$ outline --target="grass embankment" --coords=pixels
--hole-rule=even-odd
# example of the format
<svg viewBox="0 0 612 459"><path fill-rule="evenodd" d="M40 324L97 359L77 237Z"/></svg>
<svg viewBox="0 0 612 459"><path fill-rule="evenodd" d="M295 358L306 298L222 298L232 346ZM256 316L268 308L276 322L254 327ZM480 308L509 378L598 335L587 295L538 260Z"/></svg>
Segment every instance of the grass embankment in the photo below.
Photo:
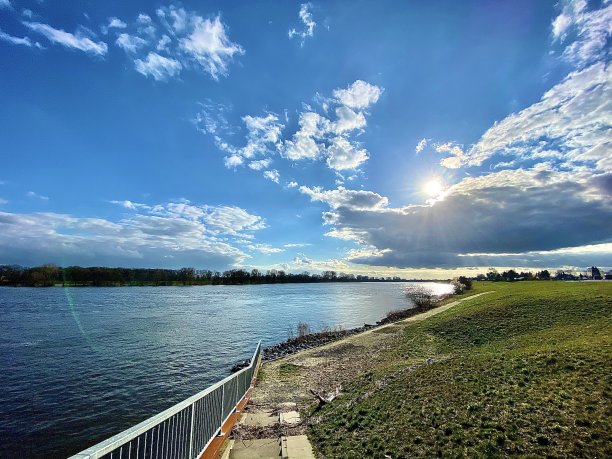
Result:
<svg viewBox="0 0 612 459"><path fill-rule="evenodd" d="M528 457L612 457L612 413L611 404L612 358L610 334L612 330L612 282L522 282L518 283L475 283L476 293L491 290L496 292L467 301L424 321L405 325L367 370L343 385L343 395L313 414L308 432L318 453L324 457L503 457L513 455ZM283 368L286 377L296 369Z"/></svg>

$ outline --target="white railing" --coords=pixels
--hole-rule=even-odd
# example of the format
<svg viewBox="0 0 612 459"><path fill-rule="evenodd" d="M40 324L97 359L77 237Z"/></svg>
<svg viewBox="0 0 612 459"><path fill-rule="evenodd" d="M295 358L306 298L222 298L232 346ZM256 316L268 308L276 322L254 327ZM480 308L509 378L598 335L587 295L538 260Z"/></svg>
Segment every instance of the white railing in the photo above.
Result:
<svg viewBox="0 0 612 459"><path fill-rule="evenodd" d="M73 456L68 459L95 459L99 458L110 459L197 459L210 444L214 438L221 434L221 428L230 416L236 411L236 407L242 400L253 383L261 360L261 341L257 346L249 365L197 394L134 426Z"/></svg>

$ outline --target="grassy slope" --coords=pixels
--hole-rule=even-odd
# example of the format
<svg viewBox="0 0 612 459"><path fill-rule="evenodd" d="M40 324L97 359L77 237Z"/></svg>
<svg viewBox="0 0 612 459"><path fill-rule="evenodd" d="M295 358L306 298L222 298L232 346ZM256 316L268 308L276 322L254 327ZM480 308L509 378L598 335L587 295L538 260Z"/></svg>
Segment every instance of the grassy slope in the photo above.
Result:
<svg viewBox="0 0 612 459"><path fill-rule="evenodd" d="M320 419L308 432L319 453L326 457L503 457L513 455L528 457L612 457L612 411L610 402L612 373L611 333L612 329L612 283L525 282L521 283L476 283L476 292L491 290L496 292L468 301L423 322L408 325L382 363L344 388L346 393L314 415ZM425 363L426 358L433 358L433 363Z"/></svg>

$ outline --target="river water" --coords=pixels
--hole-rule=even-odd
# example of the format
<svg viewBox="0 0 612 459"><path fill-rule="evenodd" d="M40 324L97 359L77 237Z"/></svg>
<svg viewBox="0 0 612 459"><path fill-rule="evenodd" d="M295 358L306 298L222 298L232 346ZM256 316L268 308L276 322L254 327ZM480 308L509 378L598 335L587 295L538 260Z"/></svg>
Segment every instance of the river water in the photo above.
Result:
<svg viewBox="0 0 612 459"><path fill-rule="evenodd" d="M419 284L440 294L450 291L448 284L382 283L327 283L237 286L78 288L0 288L0 457L65 457L123 430L199 391L229 374L229 369L236 361L250 357L259 339L266 346L285 340L299 322L307 322L313 330L340 325L349 328L376 322L391 310L410 308L412 303L405 297L405 290Z"/></svg>

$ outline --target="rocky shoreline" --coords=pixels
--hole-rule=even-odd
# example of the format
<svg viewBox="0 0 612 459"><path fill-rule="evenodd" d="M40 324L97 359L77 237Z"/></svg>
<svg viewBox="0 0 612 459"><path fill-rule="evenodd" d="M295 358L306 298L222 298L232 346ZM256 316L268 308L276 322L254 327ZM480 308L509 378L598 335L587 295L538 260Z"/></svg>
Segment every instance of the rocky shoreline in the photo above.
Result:
<svg viewBox="0 0 612 459"><path fill-rule="evenodd" d="M280 343L264 348L262 356L262 362L268 362L309 349L321 346L368 330L399 321L434 308L440 303L438 301L433 307L416 307L399 311L390 312L387 316L379 321L377 321L375 325L365 324L363 326L350 329L335 331L330 331L311 333L300 337L292 338ZM250 364L250 358L235 364L231 369L231 373L236 372L246 367Z"/></svg>

